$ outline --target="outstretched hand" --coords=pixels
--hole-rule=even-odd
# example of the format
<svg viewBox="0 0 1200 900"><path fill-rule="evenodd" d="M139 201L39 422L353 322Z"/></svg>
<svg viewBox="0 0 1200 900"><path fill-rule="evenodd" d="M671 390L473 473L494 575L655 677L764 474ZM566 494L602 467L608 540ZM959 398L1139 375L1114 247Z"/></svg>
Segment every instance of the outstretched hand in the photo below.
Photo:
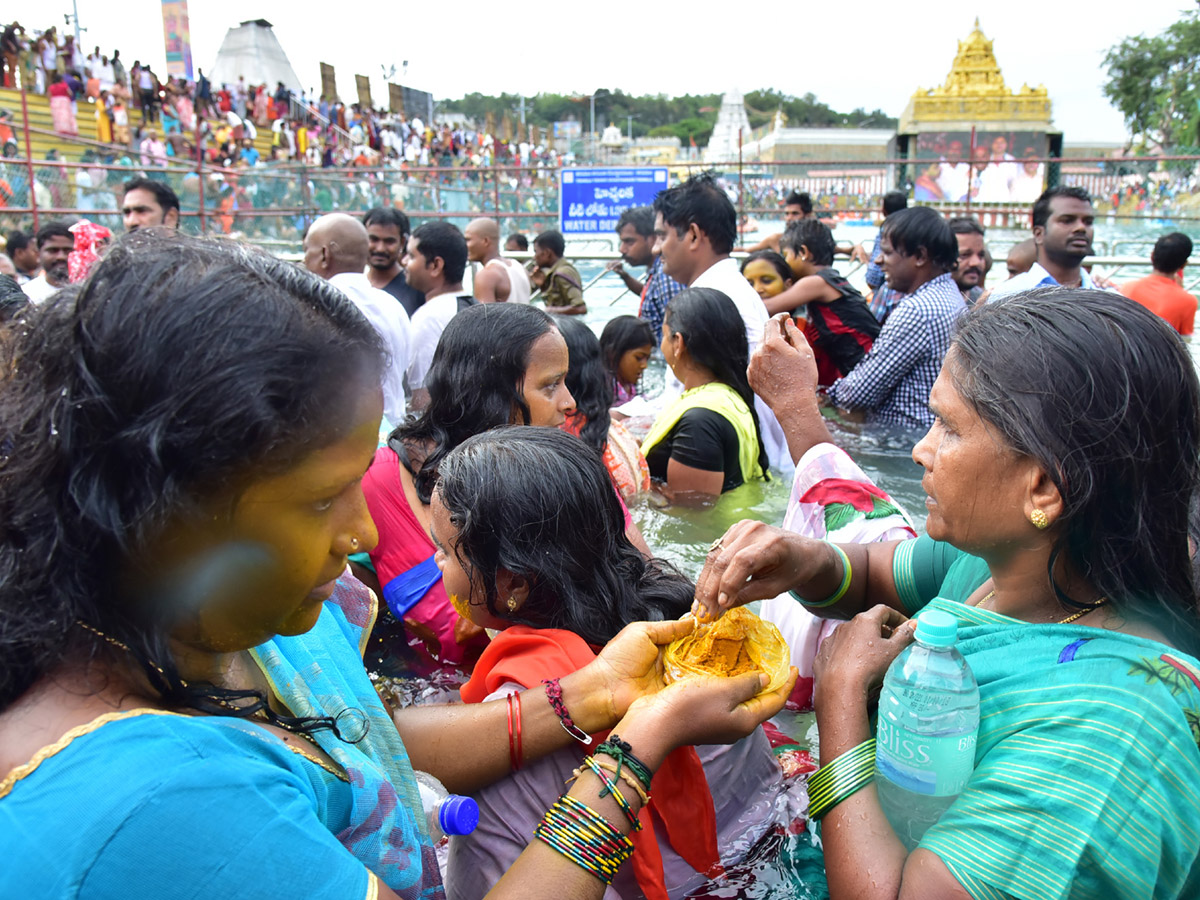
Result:
<svg viewBox="0 0 1200 900"><path fill-rule="evenodd" d="M822 642L814 662L814 676L818 694L823 686L864 696L881 684L889 666L912 641L917 621L892 608L881 603L857 615L836 630Z"/></svg>
<svg viewBox="0 0 1200 900"><path fill-rule="evenodd" d="M803 333L797 326L789 313L779 313L765 325L763 341L751 356L747 373L750 386L778 415L782 404L796 402L797 398L815 398L818 378L818 370L812 349Z"/></svg>
<svg viewBox="0 0 1200 900"><path fill-rule="evenodd" d="M714 743L730 743L746 736L759 725L781 710L794 685L798 673L794 666L785 682L774 691L762 692L770 681L764 673L753 673L736 677L696 676L674 682L655 694L643 696L632 704L626 716L627 720L650 723L667 732L663 735L672 746ZM686 618L688 629L692 627L691 620Z"/></svg>
<svg viewBox="0 0 1200 900"><path fill-rule="evenodd" d="M697 581L693 611L700 619L716 618L732 607L777 596L808 579L819 561L805 551L806 539L792 532L752 520L744 520L732 526L710 551Z"/></svg>
<svg viewBox="0 0 1200 900"><path fill-rule="evenodd" d="M591 730L600 730L610 726L624 715L634 701L640 697L660 691L664 687L661 649L672 641L691 632L694 626L690 620L631 623L621 630L601 651L598 658L579 672L587 675L594 691L607 698L607 719Z"/></svg>

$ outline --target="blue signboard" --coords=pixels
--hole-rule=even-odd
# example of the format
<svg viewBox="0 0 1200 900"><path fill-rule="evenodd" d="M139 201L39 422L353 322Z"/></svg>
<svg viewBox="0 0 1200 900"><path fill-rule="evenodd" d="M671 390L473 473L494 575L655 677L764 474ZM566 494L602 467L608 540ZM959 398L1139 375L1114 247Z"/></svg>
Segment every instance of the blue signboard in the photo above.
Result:
<svg viewBox="0 0 1200 900"><path fill-rule="evenodd" d="M579 234L612 234L621 214L631 207L651 205L656 195L668 186L666 167L622 167L618 168L566 168L561 171L560 192L560 229L564 235Z"/></svg>

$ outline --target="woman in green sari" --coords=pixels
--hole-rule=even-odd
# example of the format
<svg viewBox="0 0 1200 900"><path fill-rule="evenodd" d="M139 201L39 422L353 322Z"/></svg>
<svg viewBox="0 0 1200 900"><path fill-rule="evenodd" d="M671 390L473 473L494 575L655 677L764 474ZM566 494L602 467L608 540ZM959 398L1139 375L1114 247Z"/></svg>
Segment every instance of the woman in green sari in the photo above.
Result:
<svg viewBox="0 0 1200 900"><path fill-rule="evenodd" d="M927 495L927 536L902 543L835 546L753 522L735 524L711 554L697 584L697 602L710 613L786 591L824 616L855 617L822 645L815 668L821 759L826 765L871 738L868 696L912 636L911 614L936 607L956 616L962 651L980 684L981 716L974 774L966 789L910 855L884 816L872 785L845 795L822 819L822 838L832 898L1190 898L1200 896L1200 671L1200 623L1188 541L1189 510L1200 470L1200 391L1193 362L1179 339L1151 315L1111 293L1056 289L1007 298L966 314L929 399L935 423L913 450ZM808 347L793 345L788 374L816 380Z"/></svg>

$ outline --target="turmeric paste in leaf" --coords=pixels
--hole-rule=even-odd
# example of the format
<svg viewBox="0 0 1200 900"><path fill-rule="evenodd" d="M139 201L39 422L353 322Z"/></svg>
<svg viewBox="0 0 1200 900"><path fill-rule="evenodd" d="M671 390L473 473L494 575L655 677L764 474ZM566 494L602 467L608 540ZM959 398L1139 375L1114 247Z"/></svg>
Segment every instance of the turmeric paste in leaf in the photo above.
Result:
<svg viewBox="0 0 1200 900"><path fill-rule="evenodd" d="M722 677L733 677L759 671L767 673L770 683L764 691L773 690L783 683L789 675L790 655L787 645L776 627L743 607L736 607L710 625L699 625L694 632L671 643L664 653L665 669L671 679L676 680L696 675L710 675Z"/></svg>

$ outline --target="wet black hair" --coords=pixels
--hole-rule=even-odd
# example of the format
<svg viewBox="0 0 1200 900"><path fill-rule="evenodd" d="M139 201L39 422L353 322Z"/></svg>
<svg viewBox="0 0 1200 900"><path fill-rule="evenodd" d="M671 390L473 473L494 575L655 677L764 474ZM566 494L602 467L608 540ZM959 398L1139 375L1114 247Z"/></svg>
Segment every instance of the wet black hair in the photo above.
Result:
<svg viewBox="0 0 1200 900"><path fill-rule="evenodd" d="M1161 237L1157 240L1151 254L1151 261L1154 269L1162 273L1173 274L1177 272L1186 265L1193 249L1193 243L1189 236L1180 232L1175 232Z"/></svg>
<svg viewBox="0 0 1200 900"><path fill-rule="evenodd" d="M0 274L0 323L10 321L28 305L28 298L14 278L5 274Z"/></svg>
<svg viewBox="0 0 1200 900"><path fill-rule="evenodd" d="M66 662L106 654L118 661L135 661L165 706L228 715L263 713L278 724L301 730L334 726L331 719L289 719L271 711L262 692L233 690L182 679L172 657L168 636L190 609L166 592L123 587L135 572L163 584L194 586L195 581L146 557L168 527L183 527L236 500L254 480L282 472L343 436L354 423L356 397L379 383L386 357L376 332L346 295L300 268L236 243L185 237L172 230L144 228L119 239L82 284L72 285L18 317L8 342L0 342L7 382L0 398L0 521L0 710L8 707L34 683ZM257 571L264 550L247 543L222 549L201 562L232 578ZM129 649L122 651L76 622L100 630Z"/></svg>
<svg viewBox="0 0 1200 900"><path fill-rule="evenodd" d="M829 227L818 219L803 219L797 221L789 222L780 240L781 249L787 248L798 256L801 246L807 247L813 258L812 262L819 266L832 266L836 249L836 243Z"/></svg>
<svg viewBox="0 0 1200 900"><path fill-rule="evenodd" d="M636 316L624 315L615 317L607 322L599 338L603 363L610 377L616 380L621 358L629 351L648 346L652 348L657 345L661 335L655 336L649 322Z"/></svg>
<svg viewBox="0 0 1200 900"><path fill-rule="evenodd" d="M39 252L49 240L54 237L64 237L74 242L74 236L71 232L66 221L60 220L55 220L44 225L36 232L36 241Z"/></svg>
<svg viewBox="0 0 1200 900"><path fill-rule="evenodd" d="M985 228L973 217L962 216L949 219L947 223L951 233L955 235L964 234L975 234L981 236L985 236Z"/></svg>
<svg viewBox="0 0 1200 900"><path fill-rule="evenodd" d="M592 645L607 644L624 625L634 621L676 619L690 609L695 586L665 561L644 558L625 535L624 513L607 470L597 455L579 452L578 440L557 428L502 427L470 438L444 459L437 492L458 532L456 554L465 571L481 579L487 610L496 617L538 628L560 628L573 632ZM530 595L515 612L509 612L497 594L496 576L501 567L529 581Z"/></svg>
<svg viewBox="0 0 1200 900"><path fill-rule="evenodd" d="M639 236L649 237L654 234L655 213L652 206L630 207L622 212L615 229L618 234L627 225L632 225Z"/></svg>
<svg viewBox="0 0 1200 900"><path fill-rule="evenodd" d="M613 384L603 364L600 342L589 326L577 319L565 317L557 326L568 348L569 362L566 385L575 401L577 413L584 416L586 422L578 437L602 454L607 443L611 419L609 411L614 401Z"/></svg>
<svg viewBox="0 0 1200 900"><path fill-rule="evenodd" d="M712 172L705 172L693 176L680 184L658 193L654 202L654 211L662 216L665 224L674 229L681 238L690 226L694 223L707 237L714 253L727 254L731 252L737 237L737 213L725 191L718 185Z"/></svg>
<svg viewBox="0 0 1200 900"><path fill-rule="evenodd" d="M365 228L374 225L397 228L402 241L407 239L412 232L410 221L406 214L399 210L391 207L376 207L368 210L361 219Z"/></svg>
<svg viewBox="0 0 1200 900"><path fill-rule="evenodd" d="M672 333L681 335L689 355L699 364L712 371L718 380L734 389L747 405L754 423L759 450L758 460L765 477L769 478L769 460L762 438L761 427L755 407L755 395L748 382L747 373L749 351L744 322L733 301L724 293L716 289L691 287L683 290L673 298L667 308L664 323Z"/></svg>
<svg viewBox="0 0 1200 900"><path fill-rule="evenodd" d="M145 190L153 194L158 204L165 213L173 209L177 211L180 210L180 201L174 190L164 182L144 177L138 177L123 183L123 196L131 191L139 189Z"/></svg>
<svg viewBox="0 0 1200 900"><path fill-rule="evenodd" d="M750 253L742 262L740 270L744 276L748 264L755 261L764 261L771 265L785 282L794 279L794 275L786 259L779 253L773 250L765 249Z"/></svg>
<svg viewBox="0 0 1200 900"><path fill-rule="evenodd" d="M1177 645L1193 653L1200 644L1200 622L1188 548L1189 510L1200 480L1200 392L1195 365L1177 334L1158 316L1118 294L1095 290L1053 288L1021 293L975 308L961 317L946 369L959 393L1017 451L1039 462L1063 497L1062 531L1050 560L1048 579L1060 601L1069 608L1085 608L1094 598L1078 601L1066 595L1053 577L1055 560L1063 554L1073 569L1119 610L1135 612L1162 629Z"/></svg>
<svg viewBox="0 0 1200 900"><path fill-rule="evenodd" d="M418 251L429 261L440 257L443 261L443 278L447 284L456 284L462 281L467 261L467 246L462 232L449 222L431 221L420 226L412 232L411 238L416 240Z"/></svg>
<svg viewBox="0 0 1200 900"><path fill-rule="evenodd" d="M958 255L957 241L943 216L938 212L928 207L915 207L901 210L887 217L882 228L883 236L887 237L893 248L905 256L914 256L924 247L931 263L944 272L952 271L957 265Z"/></svg>
<svg viewBox="0 0 1200 900"><path fill-rule="evenodd" d="M426 381L430 404L417 416L395 429L392 436L405 443L432 443L432 448L413 475L416 492L423 503L429 503L443 457L467 438L488 429L513 422L515 413L526 426L532 416L523 396L523 384L532 345L557 325L546 312L527 304L491 303L471 306L454 316L441 334Z"/></svg>
<svg viewBox="0 0 1200 900"><path fill-rule="evenodd" d="M535 247L539 247L551 251L556 257L563 258L565 251L565 241L562 234L556 230L550 230L539 233L534 239L534 243Z"/></svg>
<svg viewBox="0 0 1200 900"><path fill-rule="evenodd" d="M10 255L28 247L33 240L32 236L19 230L14 230L9 232L6 243L6 252Z"/></svg>
<svg viewBox="0 0 1200 900"><path fill-rule="evenodd" d="M885 218L903 209L907 208L907 195L901 191L890 191L883 196L882 203L882 210Z"/></svg>
<svg viewBox="0 0 1200 900"><path fill-rule="evenodd" d="M806 217L812 213L813 207L811 196L805 192L792 191L787 197L785 201L785 206L792 205L799 205Z"/></svg>
<svg viewBox="0 0 1200 900"><path fill-rule="evenodd" d="M1091 204L1093 199L1086 189L1076 186L1057 185L1044 191L1035 202L1032 208L1031 215L1032 226L1036 227L1040 226L1044 227L1048 222L1052 199L1059 197L1064 197Z"/></svg>

